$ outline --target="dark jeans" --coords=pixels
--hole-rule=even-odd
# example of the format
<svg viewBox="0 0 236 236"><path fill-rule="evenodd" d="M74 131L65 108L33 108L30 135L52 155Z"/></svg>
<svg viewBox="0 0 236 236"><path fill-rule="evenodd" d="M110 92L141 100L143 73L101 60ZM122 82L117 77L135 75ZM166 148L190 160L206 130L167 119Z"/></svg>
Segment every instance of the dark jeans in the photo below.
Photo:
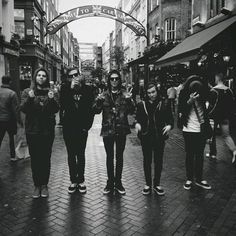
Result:
<svg viewBox="0 0 236 236"><path fill-rule="evenodd" d="M201 182L202 181L203 169L203 162L204 150L206 141L204 137L203 137L201 133L187 132L183 132L184 139L185 143L186 159L185 166L186 164L186 170L187 180L189 180L193 181L195 176L197 182Z"/></svg>
<svg viewBox="0 0 236 236"><path fill-rule="evenodd" d="M229 123L229 119L228 121L227 119L220 122L216 120L214 122L214 126L212 139L210 143L210 155L215 155L215 157L217 153L216 142L216 138L217 126L220 125L220 127L223 139L226 144L231 152L234 152L236 150L236 146L230 134Z"/></svg>
<svg viewBox="0 0 236 236"><path fill-rule="evenodd" d="M172 113L174 114L175 112L175 98L170 98L168 99L170 104Z"/></svg>
<svg viewBox="0 0 236 236"><path fill-rule="evenodd" d="M85 179L84 177L85 167L85 152L88 134L88 131L84 130L73 130L64 128L63 131L63 135L65 142L67 150L68 158L68 163L69 169L70 179L72 183L83 183Z"/></svg>
<svg viewBox="0 0 236 236"><path fill-rule="evenodd" d="M121 136L117 135L118 136L104 137L103 140L105 149L107 157L106 160L107 171L108 179L107 184L111 186L115 185L114 184L114 183L117 185L121 184L122 175L123 165L123 153L125 148L126 140L126 136L124 135ZM115 175L114 173L114 143L116 146L116 162Z"/></svg>
<svg viewBox="0 0 236 236"><path fill-rule="evenodd" d="M152 161L154 157L154 174L153 185L156 186L160 185L160 181L163 164L163 160L164 148L165 144L164 140L159 140L153 135L148 135L144 137L141 137L141 142L144 159L143 160L144 176L145 174L146 185L151 186L152 186Z"/></svg>
<svg viewBox="0 0 236 236"><path fill-rule="evenodd" d="M34 185L38 187L43 185L47 185L49 181L51 163L51 159L52 147L55 136L53 132L52 134L48 135L26 134L26 139L28 144L29 152L31 159L31 163L32 175L34 183Z"/></svg>
<svg viewBox="0 0 236 236"><path fill-rule="evenodd" d="M11 158L14 158L15 156L15 147L14 138L14 134L11 130L10 124L11 125L9 122L0 121L0 148L5 134L7 132L9 136L9 140L10 154Z"/></svg>

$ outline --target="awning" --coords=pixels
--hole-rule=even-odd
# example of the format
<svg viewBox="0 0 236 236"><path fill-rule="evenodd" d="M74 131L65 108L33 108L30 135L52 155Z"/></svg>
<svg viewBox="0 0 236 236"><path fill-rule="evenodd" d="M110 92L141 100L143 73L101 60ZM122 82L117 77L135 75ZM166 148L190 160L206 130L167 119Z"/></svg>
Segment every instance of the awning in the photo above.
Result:
<svg viewBox="0 0 236 236"><path fill-rule="evenodd" d="M154 64L160 67L161 66L165 66L178 63L185 62L197 59L199 50L200 48L218 35L226 29L231 25L236 22L236 16L234 16L230 18L199 32L192 35L183 40L183 41L171 50L158 60Z"/></svg>
<svg viewBox="0 0 236 236"><path fill-rule="evenodd" d="M147 63L147 56L145 55L143 56L138 58L127 63L130 67L131 66L137 64L143 64Z"/></svg>

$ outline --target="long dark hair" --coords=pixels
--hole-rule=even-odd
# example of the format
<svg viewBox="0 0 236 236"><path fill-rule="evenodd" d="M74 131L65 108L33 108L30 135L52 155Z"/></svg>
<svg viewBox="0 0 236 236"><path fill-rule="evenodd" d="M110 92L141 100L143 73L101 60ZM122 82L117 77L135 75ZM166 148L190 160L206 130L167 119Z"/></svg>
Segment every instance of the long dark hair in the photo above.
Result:
<svg viewBox="0 0 236 236"><path fill-rule="evenodd" d="M121 82L121 76L119 71L114 69L115 70L111 70L108 75L108 79L107 84L109 90L111 90L111 86L110 79L112 74L117 74L118 76L119 81L118 88L120 91L122 83Z"/></svg>
<svg viewBox="0 0 236 236"><path fill-rule="evenodd" d="M35 91L37 90L36 79L37 75L39 71L44 71L46 75L46 80L43 86L45 88L50 88L49 74L47 70L41 67L35 70L35 71L32 79L30 88Z"/></svg>

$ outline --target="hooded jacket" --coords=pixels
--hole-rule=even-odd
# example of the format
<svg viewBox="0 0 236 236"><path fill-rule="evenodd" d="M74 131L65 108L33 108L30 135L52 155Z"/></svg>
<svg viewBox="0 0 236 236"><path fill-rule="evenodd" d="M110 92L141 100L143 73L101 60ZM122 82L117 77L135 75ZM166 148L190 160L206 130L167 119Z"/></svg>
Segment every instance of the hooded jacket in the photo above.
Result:
<svg viewBox="0 0 236 236"><path fill-rule="evenodd" d="M160 139L164 139L169 138L163 135L163 128L167 125L171 125L172 129L174 123L173 116L171 110L170 104L167 99L163 98L162 98L154 105L157 107L155 107L153 115L154 127L150 127L150 116L148 113L147 106L148 101L146 100L141 102L137 104L136 118L137 124L138 122L141 126L141 130L138 135L140 138L154 132L156 136L162 138Z"/></svg>
<svg viewBox="0 0 236 236"><path fill-rule="evenodd" d="M47 85L44 89L37 89L35 79L32 83L32 88L25 89L22 94L20 108L22 112L26 114L25 121L25 126L26 134L30 134L47 135L54 133L55 121L55 113L57 113L59 109L58 95L54 92L54 98L50 99L48 96L49 88ZM34 98L29 97L29 90L33 89L35 96ZM49 84L48 78L46 83Z"/></svg>

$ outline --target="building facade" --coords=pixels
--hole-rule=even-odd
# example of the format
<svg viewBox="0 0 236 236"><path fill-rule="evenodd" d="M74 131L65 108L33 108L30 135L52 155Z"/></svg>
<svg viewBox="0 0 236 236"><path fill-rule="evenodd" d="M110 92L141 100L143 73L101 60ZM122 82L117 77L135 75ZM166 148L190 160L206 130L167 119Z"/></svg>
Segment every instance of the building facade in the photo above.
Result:
<svg viewBox="0 0 236 236"><path fill-rule="evenodd" d="M12 0L2 0L4 1L0 1L0 78L4 75L9 75L12 77L13 81L13 89L19 92L19 85L18 81L19 75L19 71L17 70L18 66L18 61L20 49L20 45L18 40L14 38L14 17L13 19L14 11L14 1ZM0 79L0 83L1 85L1 81Z"/></svg>

